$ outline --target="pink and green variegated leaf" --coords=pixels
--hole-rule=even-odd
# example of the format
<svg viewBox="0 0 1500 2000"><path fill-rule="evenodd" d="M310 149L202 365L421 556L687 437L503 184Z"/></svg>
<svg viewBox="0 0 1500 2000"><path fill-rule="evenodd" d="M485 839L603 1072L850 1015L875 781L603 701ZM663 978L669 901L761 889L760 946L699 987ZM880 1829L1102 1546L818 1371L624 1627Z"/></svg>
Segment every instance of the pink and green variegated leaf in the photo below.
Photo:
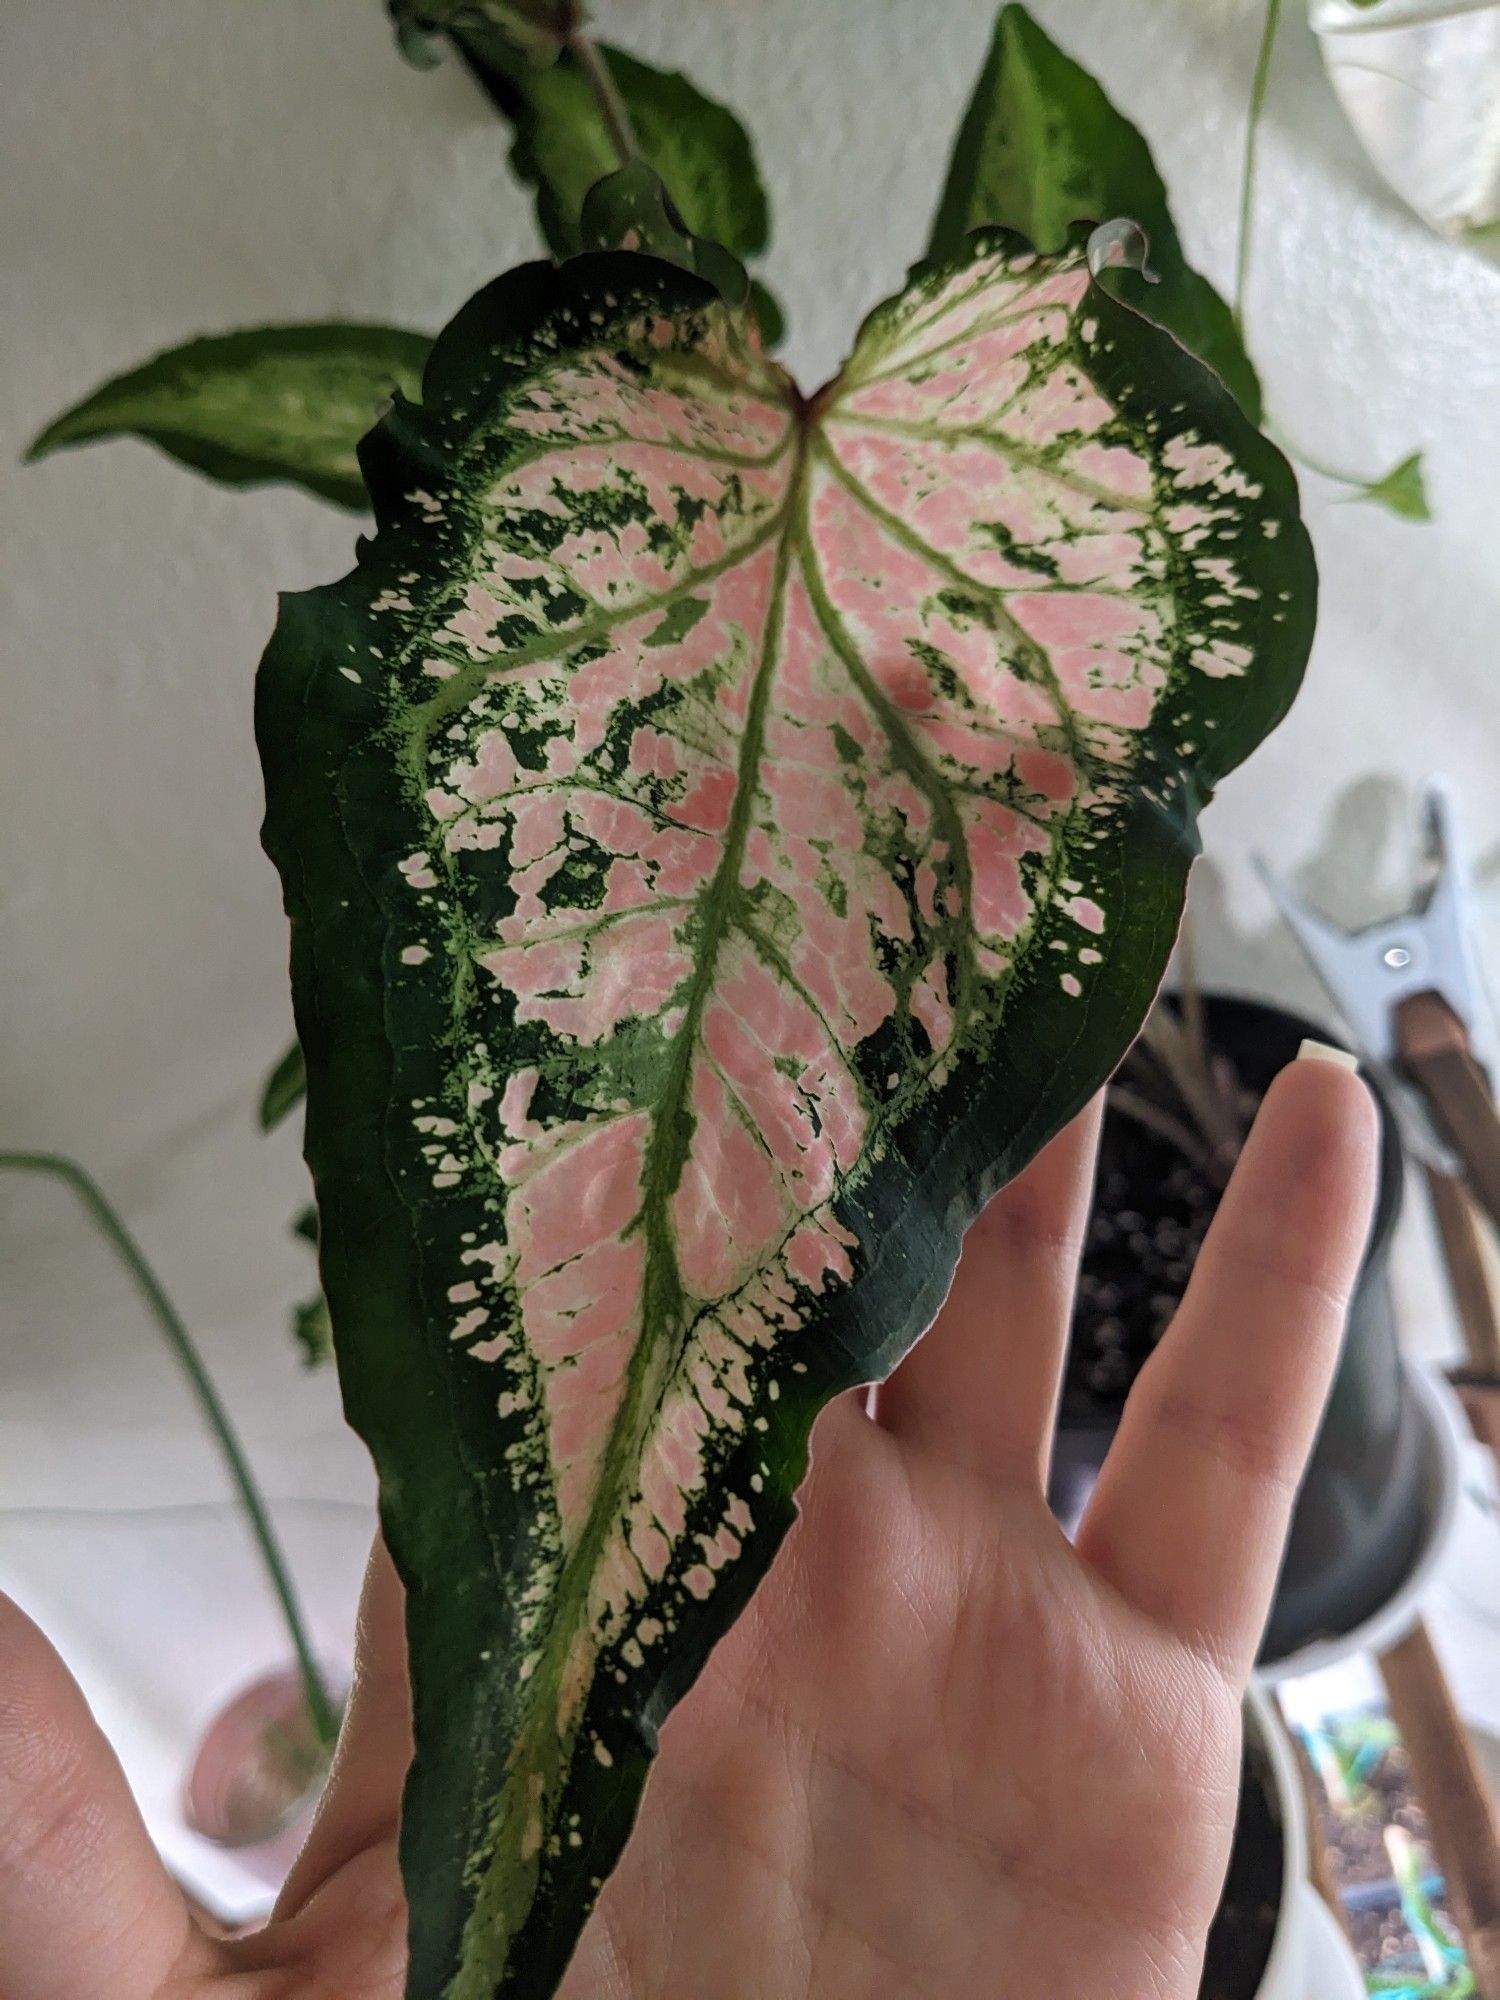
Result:
<svg viewBox="0 0 1500 2000"><path fill-rule="evenodd" d="M967 1220L1108 1075L1148 1007L1175 930L1199 805L1287 707L1309 646L1315 579L1289 472L1211 375L1136 311L1133 273L1091 274L1079 243L1048 259L989 233L871 315L843 374L808 402L761 352L749 322L689 272L613 251L514 272L477 297L436 343L419 408L398 403L365 452L380 529L343 583L287 601L258 685L270 847L286 886L326 1289L349 1413L375 1452L387 1536L408 1587L418 1743L402 1833L417 1996L550 1995L630 1827L662 1721L762 1575L792 1519L812 1418L833 1393L889 1371L940 1304Z"/></svg>

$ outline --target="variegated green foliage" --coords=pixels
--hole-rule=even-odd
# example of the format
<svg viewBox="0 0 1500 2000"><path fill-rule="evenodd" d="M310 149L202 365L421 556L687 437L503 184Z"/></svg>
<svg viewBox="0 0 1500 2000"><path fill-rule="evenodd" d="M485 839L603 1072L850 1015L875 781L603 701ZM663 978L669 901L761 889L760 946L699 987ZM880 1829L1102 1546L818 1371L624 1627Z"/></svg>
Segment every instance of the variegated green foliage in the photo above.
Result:
<svg viewBox="0 0 1500 2000"><path fill-rule="evenodd" d="M989 51L961 125L929 244L929 256L950 256L973 228L995 224L1015 229L1045 252L1059 249L1076 223L1127 214L1141 224L1151 241L1151 267L1159 283L1152 311L1188 348L1216 370L1252 418L1259 421L1262 405L1258 379L1228 304L1186 261L1148 142L1087 71L1063 52L1019 4L1002 7Z"/></svg>
<svg viewBox="0 0 1500 2000"><path fill-rule="evenodd" d="M286 890L323 1272L347 1407L379 1466L385 1533L407 1585L418 1748L402 1816L415 1997L548 1996L629 1829L663 1719L756 1585L792 1519L813 1416L834 1393L887 1372L935 1311L969 1217L1102 1082L1140 1025L1174 934L1200 806L1291 701L1310 641L1315 579L1288 469L1216 380L1146 318L1140 278L988 232L871 315L841 376L808 401L764 355L750 320L692 274L638 253L602 252L512 272L472 300L436 343L418 405L400 401L366 450L379 530L342 583L286 601L257 686L269 846Z"/></svg>
<svg viewBox="0 0 1500 2000"><path fill-rule="evenodd" d="M429 336L388 327L340 323L325 325L268 326L193 340L113 379L47 427L31 446L28 458L39 459L61 448L122 436L137 436L221 483L236 486L281 482L302 486L322 498L359 511L368 504L354 449L394 392L414 393L431 343Z"/></svg>

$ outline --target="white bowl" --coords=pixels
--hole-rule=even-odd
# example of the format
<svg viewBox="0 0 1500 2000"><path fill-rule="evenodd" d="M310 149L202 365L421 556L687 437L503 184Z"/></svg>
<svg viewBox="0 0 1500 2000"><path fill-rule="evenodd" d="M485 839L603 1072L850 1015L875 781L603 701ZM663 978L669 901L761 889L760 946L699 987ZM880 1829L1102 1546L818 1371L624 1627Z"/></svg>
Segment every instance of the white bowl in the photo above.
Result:
<svg viewBox="0 0 1500 2000"><path fill-rule="evenodd" d="M1253 1686L1246 1698L1245 1729L1266 1752L1283 1832L1282 1892L1271 1952L1254 2000L1366 2000L1364 1980L1342 1929L1309 1881L1309 1832L1302 1780L1286 1730L1268 1695Z"/></svg>

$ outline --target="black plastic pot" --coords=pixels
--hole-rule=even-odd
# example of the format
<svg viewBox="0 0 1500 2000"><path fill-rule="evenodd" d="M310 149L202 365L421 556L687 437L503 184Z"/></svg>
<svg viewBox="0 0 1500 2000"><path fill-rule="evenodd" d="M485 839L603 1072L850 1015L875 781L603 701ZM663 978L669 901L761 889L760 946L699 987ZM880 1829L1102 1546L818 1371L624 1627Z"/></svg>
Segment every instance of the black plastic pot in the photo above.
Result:
<svg viewBox="0 0 1500 2000"><path fill-rule="evenodd" d="M1269 1757L1259 1742L1248 1732L1242 1753L1240 1790L1234 1837L1223 1890L1207 1939L1198 2000L1255 2000L1271 1953L1285 1884L1285 1837Z"/></svg>
<svg viewBox="0 0 1500 2000"><path fill-rule="evenodd" d="M1424 1470L1421 1419L1408 1393L1399 1355L1386 1261L1401 1201L1403 1166L1399 1138L1389 1107L1381 1100L1380 1180L1375 1215L1330 1401L1296 1505L1290 1539L1260 1654L1263 1661L1279 1660L1319 1636L1348 1630L1380 1607L1407 1573L1416 1555L1424 1523ZM1129 1380L1110 1393L1089 1387L1077 1363L1098 1329L1084 1325L1082 1304L1076 1317L1055 1443L1049 1496L1056 1514L1070 1530L1076 1523L1119 1420ZM1204 1004L1209 1042L1232 1062L1247 1091L1258 1099L1308 1036L1328 1040L1327 1031L1283 1010L1232 995L1208 995ZM1129 1181L1131 1207L1148 1219L1165 1181L1183 1161L1175 1147L1113 1109L1106 1116L1101 1146L1101 1184ZM1092 1239L1082 1265L1120 1256L1118 1244L1108 1253Z"/></svg>

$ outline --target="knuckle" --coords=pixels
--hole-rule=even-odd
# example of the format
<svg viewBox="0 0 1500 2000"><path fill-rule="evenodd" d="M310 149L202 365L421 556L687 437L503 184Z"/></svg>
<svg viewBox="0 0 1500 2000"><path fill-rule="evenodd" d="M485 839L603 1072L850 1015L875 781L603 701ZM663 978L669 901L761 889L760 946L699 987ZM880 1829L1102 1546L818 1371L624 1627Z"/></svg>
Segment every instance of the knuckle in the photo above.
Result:
<svg viewBox="0 0 1500 2000"><path fill-rule="evenodd" d="M1254 1486L1278 1506L1289 1506L1300 1483L1301 1466L1284 1432L1261 1414L1212 1403L1179 1388L1158 1390L1152 1397L1149 1413L1153 1426L1173 1434L1236 1479Z"/></svg>
<svg viewBox="0 0 1500 2000"><path fill-rule="evenodd" d="M1230 1296L1248 1291L1288 1294L1304 1316L1310 1311L1341 1323L1348 1309L1354 1280L1332 1277L1322 1262L1312 1256L1299 1259L1258 1250L1241 1242L1221 1247L1216 1256L1208 1249L1204 1251L1216 1292Z"/></svg>
<svg viewBox="0 0 1500 2000"><path fill-rule="evenodd" d="M970 1228L975 1240L996 1252L1012 1257L1020 1253L1051 1260L1071 1272L1081 1258L1087 1229L1081 1220L1058 1217L1056 1205L1017 1181L983 1209Z"/></svg>

